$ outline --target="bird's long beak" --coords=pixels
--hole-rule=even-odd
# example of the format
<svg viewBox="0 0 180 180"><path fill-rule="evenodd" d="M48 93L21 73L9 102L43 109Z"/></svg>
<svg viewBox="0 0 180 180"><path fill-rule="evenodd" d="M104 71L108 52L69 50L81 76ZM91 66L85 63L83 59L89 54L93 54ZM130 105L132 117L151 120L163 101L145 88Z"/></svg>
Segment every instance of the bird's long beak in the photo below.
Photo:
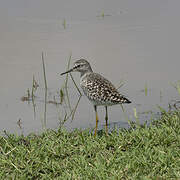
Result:
<svg viewBox="0 0 180 180"><path fill-rule="evenodd" d="M63 75L73 71L73 68L65 72L60 74L61 75Z"/></svg>

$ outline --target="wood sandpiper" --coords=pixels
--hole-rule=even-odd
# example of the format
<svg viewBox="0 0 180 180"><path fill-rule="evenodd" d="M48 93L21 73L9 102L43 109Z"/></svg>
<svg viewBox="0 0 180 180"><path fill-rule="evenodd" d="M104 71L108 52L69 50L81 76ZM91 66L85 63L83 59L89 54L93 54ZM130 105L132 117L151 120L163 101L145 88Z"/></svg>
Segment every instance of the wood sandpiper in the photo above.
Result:
<svg viewBox="0 0 180 180"><path fill-rule="evenodd" d="M98 125L98 121L97 106L105 106L106 116L105 114L106 128L106 134L108 134L108 115L107 106L126 103L131 103L131 101L121 94L118 91L112 83L99 74L93 72L91 67L88 61L84 59L80 59L75 62L73 68L63 73L60 74L62 75L68 73L78 71L76 72L80 72L80 85L84 93L94 106L94 108L96 116L96 124L94 136L95 135L96 137Z"/></svg>

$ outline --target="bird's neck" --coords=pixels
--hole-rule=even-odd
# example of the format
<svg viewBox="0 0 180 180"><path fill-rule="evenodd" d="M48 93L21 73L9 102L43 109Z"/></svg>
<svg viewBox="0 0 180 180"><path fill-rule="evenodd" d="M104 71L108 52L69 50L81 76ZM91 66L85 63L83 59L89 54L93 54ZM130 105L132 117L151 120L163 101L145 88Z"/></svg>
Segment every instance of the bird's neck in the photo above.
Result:
<svg viewBox="0 0 180 180"><path fill-rule="evenodd" d="M87 69L89 70L81 71L80 73L80 77L81 77L89 73L92 73L93 72L91 68Z"/></svg>

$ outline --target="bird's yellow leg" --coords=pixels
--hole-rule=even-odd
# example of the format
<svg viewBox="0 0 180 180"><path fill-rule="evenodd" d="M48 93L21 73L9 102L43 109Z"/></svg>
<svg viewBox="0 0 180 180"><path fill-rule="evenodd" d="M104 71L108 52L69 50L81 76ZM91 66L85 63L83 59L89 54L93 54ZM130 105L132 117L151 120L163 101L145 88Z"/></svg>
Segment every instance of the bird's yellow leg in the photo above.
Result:
<svg viewBox="0 0 180 180"><path fill-rule="evenodd" d="M108 135L108 115L107 106L105 106L106 112L105 118L106 124L106 135Z"/></svg>
<svg viewBox="0 0 180 180"><path fill-rule="evenodd" d="M97 132L98 124L99 119L98 118L97 110L97 106L94 106L95 111L96 115L96 124L94 136L96 136Z"/></svg>

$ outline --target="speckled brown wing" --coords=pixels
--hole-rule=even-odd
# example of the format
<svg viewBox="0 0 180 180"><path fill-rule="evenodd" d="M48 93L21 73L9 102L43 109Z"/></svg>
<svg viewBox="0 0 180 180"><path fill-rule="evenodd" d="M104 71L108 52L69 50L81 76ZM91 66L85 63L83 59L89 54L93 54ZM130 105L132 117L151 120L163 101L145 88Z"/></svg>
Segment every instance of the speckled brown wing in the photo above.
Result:
<svg viewBox="0 0 180 180"><path fill-rule="evenodd" d="M86 74L82 79L81 86L85 94L93 104L98 105L110 105L126 103L130 103L131 102L117 91L117 90L112 83L103 77L99 74L95 73L88 73L90 74Z"/></svg>

